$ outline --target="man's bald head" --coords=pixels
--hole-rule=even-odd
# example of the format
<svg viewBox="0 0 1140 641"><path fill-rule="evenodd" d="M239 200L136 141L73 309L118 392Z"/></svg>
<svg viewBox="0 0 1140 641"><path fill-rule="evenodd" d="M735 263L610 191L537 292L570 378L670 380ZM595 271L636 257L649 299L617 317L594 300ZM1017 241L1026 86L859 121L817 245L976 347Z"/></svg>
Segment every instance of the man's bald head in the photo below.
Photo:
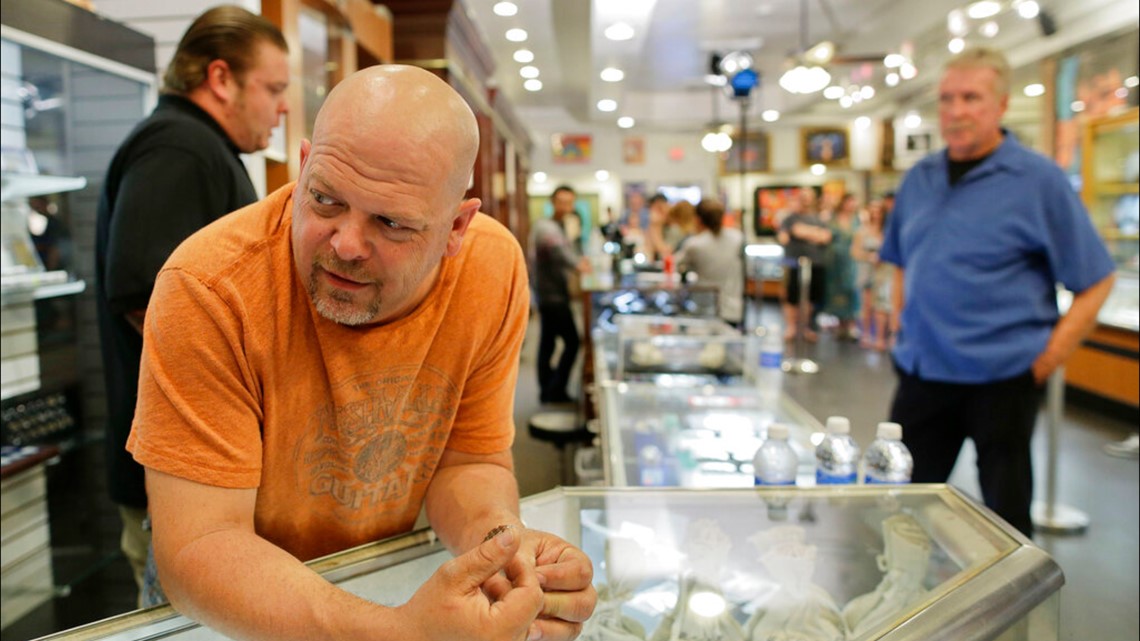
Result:
<svg viewBox="0 0 1140 641"><path fill-rule="evenodd" d="M432 153L435 157L423 158L438 169L448 168L447 192L458 200L466 190L479 146L478 126L472 110L458 93L436 75L419 67L404 65L379 65L362 69L343 80L329 93L316 118L313 135L313 145L344 144L366 162L369 153L408 153L410 161Z"/></svg>

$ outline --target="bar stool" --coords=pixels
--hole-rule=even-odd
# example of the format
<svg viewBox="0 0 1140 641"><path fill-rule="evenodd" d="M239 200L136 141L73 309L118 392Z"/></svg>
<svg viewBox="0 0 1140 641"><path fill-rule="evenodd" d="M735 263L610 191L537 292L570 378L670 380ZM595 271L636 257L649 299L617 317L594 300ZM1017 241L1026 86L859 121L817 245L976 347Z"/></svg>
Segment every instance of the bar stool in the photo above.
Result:
<svg viewBox="0 0 1140 641"><path fill-rule="evenodd" d="M528 433L533 438L553 444L559 452L561 481L563 485L574 485L576 481L573 468L574 446L591 442L594 436L580 420L577 411L544 411L533 414L528 421Z"/></svg>

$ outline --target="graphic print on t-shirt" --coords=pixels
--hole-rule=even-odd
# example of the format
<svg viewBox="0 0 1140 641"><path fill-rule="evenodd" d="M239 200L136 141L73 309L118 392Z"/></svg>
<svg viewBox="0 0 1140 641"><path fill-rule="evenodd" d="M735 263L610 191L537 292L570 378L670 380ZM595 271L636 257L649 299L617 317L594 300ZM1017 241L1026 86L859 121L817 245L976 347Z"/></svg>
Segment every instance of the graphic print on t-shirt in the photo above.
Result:
<svg viewBox="0 0 1140 641"><path fill-rule="evenodd" d="M333 402L317 408L306 421L305 436L297 443L294 458L298 491L317 500L317 509L339 521L349 523L389 513L395 516L406 510L410 495L418 485L420 494L424 491L447 441L458 401L458 389L439 369L425 365L396 367L356 377L333 386Z"/></svg>

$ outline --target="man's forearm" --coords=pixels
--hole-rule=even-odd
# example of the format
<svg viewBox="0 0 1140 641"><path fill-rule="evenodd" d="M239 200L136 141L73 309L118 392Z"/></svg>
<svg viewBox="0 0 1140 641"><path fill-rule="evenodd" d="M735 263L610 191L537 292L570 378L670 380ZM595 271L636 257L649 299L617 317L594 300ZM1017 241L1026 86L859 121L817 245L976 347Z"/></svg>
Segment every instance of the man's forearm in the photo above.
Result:
<svg viewBox="0 0 1140 641"><path fill-rule="evenodd" d="M1094 328L1099 311L1111 291L1115 278L1113 273L1105 278L1074 296L1068 311L1061 318L1053 330L1043 356L1049 361L1052 369L1064 364L1079 346L1081 342Z"/></svg>
<svg viewBox="0 0 1140 641"><path fill-rule="evenodd" d="M503 524L521 525L517 483L511 470L492 463L467 463L438 469L429 487L426 498L426 512L433 529L448 548L455 554L464 552L479 544L489 530Z"/></svg>
<svg viewBox="0 0 1140 641"><path fill-rule="evenodd" d="M160 579L176 610L235 639L278 641L330 639L353 639L382 641L413 638L398 610L377 605L355 596L331 584L284 551L253 533L237 530L221 530L194 541L160 566Z"/></svg>

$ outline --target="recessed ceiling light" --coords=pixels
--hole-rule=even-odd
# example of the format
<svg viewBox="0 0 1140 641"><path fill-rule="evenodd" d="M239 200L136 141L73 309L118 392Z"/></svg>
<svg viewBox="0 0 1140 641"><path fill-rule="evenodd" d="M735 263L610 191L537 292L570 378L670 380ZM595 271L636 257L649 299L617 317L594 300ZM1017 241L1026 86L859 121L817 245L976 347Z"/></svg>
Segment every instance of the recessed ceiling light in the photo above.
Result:
<svg viewBox="0 0 1140 641"><path fill-rule="evenodd" d="M826 166L820 163L812 164L809 171L816 176L820 176L826 173Z"/></svg>
<svg viewBox="0 0 1140 641"><path fill-rule="evenodd" d="M1035 0L1023 0L1019 2L1015 0L1014 5L1020 17L1027 19L1036 18L1040 11L1040 6Z"/></svg>
<svg viewBox="0 0 1140 641"><path fill-rule="evenodd" d="M543 84L541 80L536 78L532 79L529 79L524 82L524 88L528 91L535 92L539 91L543 88Z"/></svg>
<svg viewBox="0 0 1140 641"><path fill-rule="evenodd" d="M618 82L624 79L624 72L620 69L613 67L606 67L600 71L600 77L603 81L610 82Z"/></svg>
<svg viewBox="0 0 1140 641"><path fill-rule="evenodd" d="M507 17L516 15L518 11L517 5L513 2L504 0L496 3L493 7L493 12L497 15Z"/></svg>
<svg viewBox="0 0 1140 641"><path fill-rule="evenodd" d="M600 182L604 182L608 180L611 174L606 170L602 169L596 171L595 174L596 179Z"/></svg>
<svg viewBox="0 0 1140 641"><path fill-rule="evenodd" d="M769 122L774 122L779 119L780 115L779 111L773 109L769 109L762 112L761 116L764 121Z"/></svg>
<svg viewBox="0 0 1140 641"><path fill-rule="evenodd" d="M533 179L536 183L542 183L546 182L547 178L547 174L541 171L537 171L532 175Z"/></svg>
<svg viewBox="0 0 1140 641"><path fill-rule="evenodd" d="M598 110L605 112L614 112L617 108L617 101L610 99L602 99L597 102L597 106Z"/></svg>
<svg viewBox="0 0 1140 641"><path fill-rule="evenodd" d="M917 112L911 111L904 117L904 126L909 129L918 129L922 124L922 118Z"/></svg>
<svg viewBox="0 0 1140 641"><path fill-rule="evenodd" d="M959 37L953 37L948 43L948 50L952 53L959 53L964 50L965 46L965 42L963 38Z"/></svg>
<svg viewBox="0 0 1140 641"><path fill-rule="evenodd" d="M885 83L890 87L894 87L899 84L900 80L898 73L892 72L887 74L884 78Z"/></svg>
<svg viewBox="0 0 1140 641"><path fill-rule="evenodd" d="M854 103L854 98L850 95L845 95L839 98L839 103L842 108L847 109L851 107Z"/></svg>
<svg viewBox="0 0 1140 641"><path fill-rule="evenodd" d="M909 63L905 64L901 67L899 72L902 78L908 80L915 78L917 74L917 70L915 66Z"/></svg>
<svg viewBox="0 0 1140 641"><path fill-rule="evenodd" d="M980 0L969 5L966 11L968 16L972 19L978 20L988 18L997 15L1001 10L1001 4L994 0Z"/></svg>
<svg viewBox="0 0 1140 641"><path fill-rule="evenodd" d="M519 28L512 28L506 32L505 36L509 41L516 42L522 42L527 40L528 36L527 32L523 29Z"/></svg>
<svg viewBox="0 0 1140 641"><path fill-rule="evenodd" d="M876 94L874 87L870 85L865 85L860 88L859 93L860 97L865 100L869 100L873 98Z"/></svg>
<svg viewBox="0 0 1140 641"><path fill-rule="evenodd" d="M1000 28L997 22L992 20L984 23L979 27L979 31L984 37L991 38L995 37L999 32Z"/></svg>
<svg viewBox="0 0 1140 641"><path fill-rule="evenodd" d="M889 68L898 68L906 62L906 57L897 53L892 53L885 56L883 62L884 65Z"/></svg>
<svg viewBox="0 0 1140 641"><path fill-rule="evenodd" d="M837 85L831 85L824 89L823 95L826 99L837 100L845 95L845 90L841 87Z"/></svg>
<svg viewBox="0 0 1140 641"><path fill-rule="evenodd" d="M625 129L632 128L635 124L635 118L628 116L622 116L617 121L617 125L621 128Z"/></svg>
<svg viewBox="0 0 1140 641"><path fill-rule="evenodd" d="M855 119L854 123L857 129L864 130L869 128L871 124L871 119L866 116L860 116Z"/></svg>
<svg viewBox="0 0 1140 641"><path fill-rule="evenodd" d="M517 62L525 64L532 62L535 57L533 52L527 49L519 49L513 53L513 59Z"/></svg>
<svg viewBox="0 0 1140 641"><path fill-rule="evenodd" d="M634 29L628 23L622 22L616 22L605 29L604 32L605 37L613 41L624 41L633 38L635 34Z"/></svg>
<svg viewBox="0 0 1140 641"><path fill-rule="evenodd" d="M1140 85L1140 77L1133 75L1135 76L1130 76L1124 80L1124 86L1130 88L1134 88Z"/></svg>
<svg viewBox="0 0 1140 641"><path fill-rule="evenodd" d="M1028 97L1037 97L1043 95L1045 92L1045 88L1043 84L1038 83L1034 83L1026 86L1023 90L1024 94Z"/></svg>
<svg viewBox="0 0 1140 641"><path fill-rule="evenodd" d="M540 74L540 70L536 67L531 65L527 65L520 68L519 73L524 78L530 79L537 78Z"/></svg>

